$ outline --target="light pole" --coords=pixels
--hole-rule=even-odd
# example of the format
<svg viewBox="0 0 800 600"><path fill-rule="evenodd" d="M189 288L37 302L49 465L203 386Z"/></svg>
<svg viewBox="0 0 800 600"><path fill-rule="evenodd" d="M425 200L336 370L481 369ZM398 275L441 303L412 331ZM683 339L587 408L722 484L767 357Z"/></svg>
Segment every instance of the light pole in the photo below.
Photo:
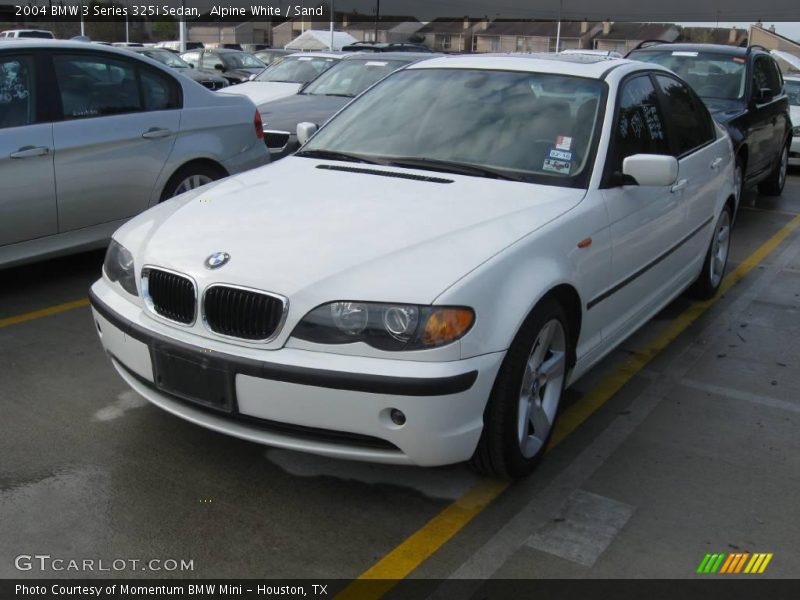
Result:
<svg viewBox="0 0 800 600"><path fill-rule="evenodd" d="M380 17L380 0L376 0L376 13L375 22L374 41L378 43L378 24Z"/></svg>
<svg viewBox="0 0 800 600"><path fill-rule="evenodd" d="M334 51L334 21L335 15L334 4L334 0L330 0L330 42L329 47L330 51Z"/></svg>

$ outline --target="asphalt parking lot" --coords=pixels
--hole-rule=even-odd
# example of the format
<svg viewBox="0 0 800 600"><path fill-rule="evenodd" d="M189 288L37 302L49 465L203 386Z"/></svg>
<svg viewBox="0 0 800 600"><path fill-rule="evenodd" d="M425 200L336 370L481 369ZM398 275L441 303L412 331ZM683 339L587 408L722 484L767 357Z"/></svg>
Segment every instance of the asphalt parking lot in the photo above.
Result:
<svg viewBox="0 0 800 600"><path fill-rule="evenodd" d="M0 271L0 406L3 410L0 462L0 577L78 577L87 573L17 571L14 556L41 553L68 558L193 560L193 572L127 570L91 576L294 577L353 578L365 573L378 577L691 577L708 552L767 552L775 555L763 576L792 577L800 560L800 514L796 509L800 486L800 350L800 177L795 171L779 199L747 194L736 225L724 293L714 302L699 305L681 297L569 390L554 446L532 478L513 484L481 480L461 466L431 469L352 463L267 448L202 429L156 409L126 387L102 352L85 299L88 286L99 275L102 251Z"/></svg>

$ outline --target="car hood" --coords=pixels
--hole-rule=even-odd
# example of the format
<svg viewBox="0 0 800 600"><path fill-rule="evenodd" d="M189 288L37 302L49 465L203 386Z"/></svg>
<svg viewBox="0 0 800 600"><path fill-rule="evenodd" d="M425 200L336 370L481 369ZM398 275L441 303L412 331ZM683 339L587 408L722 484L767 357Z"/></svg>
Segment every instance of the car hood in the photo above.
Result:
<svg viewBox="0 0 800 600"><path fill-rule="evenodd" d="M184 68L178 70L179 73L193 80L198 82L213 81L223 83L226 81L224 77L195 69Z"/></svg>
<svg viewBox="0 0 800 600"><path fill-rule="evenodd" d="M321 126L334 114L352 99L344 97L296 94L291 96L263 104L258 107L266 129L287 131L294 133L296 129L296 125L301 122L311 122Z"/></svg>
<svg viewBox="0 0 800 600"><path fill-rule="evenodd" d="M738 100L732 100L713 98L702 98L712 116L716 121L724 124L730 121L734 118L742 113L746 110L745 104Z"/></svg>
<svg viewBox="0 0 800 600"><path fill-rule="evenodd" d="M446 174L294 157L222 180L167 201L131 220L113 236L133 253L137 265L156 265L193 276L201 287L214 282L225 282L283 294L305 310L324 302L339 299L389 301L428 304L461 277L510 245L574 207L586 195L584 190ZM211 271L204 267L204 260L214 252L227 252L232 258L222 269ZM421 181L422 177L441 178L452 183ZM414 179L400 178L396 175L411 175ZM390 180L381 172L395 174Z"/></svg>
<svg viewBox="0 0 800 600"><path fill-rule="evenodd" d="M268 82L248 81L219 91L221 93L236 94L245 96L249 98L257 105L296 94L302 86L298 83Z"/></svg>

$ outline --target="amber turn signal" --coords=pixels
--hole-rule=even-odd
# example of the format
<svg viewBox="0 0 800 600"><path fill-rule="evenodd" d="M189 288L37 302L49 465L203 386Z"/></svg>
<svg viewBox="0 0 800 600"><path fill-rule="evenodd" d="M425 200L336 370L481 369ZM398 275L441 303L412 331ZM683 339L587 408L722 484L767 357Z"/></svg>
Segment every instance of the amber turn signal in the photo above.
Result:
<svg viewBox="0 0 800 600"><path fill-rule="evenodd" d="M433 311L426 322L422 338L423 346L437 346L449 343L463 336L470 328L474 322L474 314L471 309L457 308L445 308Z"/></svg>

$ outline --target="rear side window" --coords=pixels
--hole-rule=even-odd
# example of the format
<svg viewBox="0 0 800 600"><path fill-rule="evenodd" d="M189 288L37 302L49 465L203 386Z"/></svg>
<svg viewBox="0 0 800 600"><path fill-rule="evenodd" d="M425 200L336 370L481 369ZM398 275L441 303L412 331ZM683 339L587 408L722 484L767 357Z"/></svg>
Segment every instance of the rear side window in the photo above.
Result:
<svg viewBox="0 0 800 600"><path fill-rule="evenodd" d="M656 91L649 76L643 75L626 81L621 89L612 139L612 150L610 154L610 172L622 172L622 165L624 158L637 154L659 154L668 155L672 154L667 138L665 122Z"/></svg>
<svg viewBox="0 0 800 600"><path fill-rule="evenodd" d="M667 119L672 131L675 135L676 156L681 156L712 141L715 136L711 118L706 108L690 91L687 86L672 77L657 75L656 79L663 94Z"/></svg>
<svg viewBox="0 0 800 600"><path fill-rule="evenodd" d="M64 119L79 119L175 108L179 106L179 95L175 85L167 76L146 68L139 68L133 63L107 56L57 55L53 60L61 97Z"/></svg>
<svg viewBox="0 0 800 600"><path fill-rule="evenodd" d="M0 59L0 129L16 127L27 125L35 122L34 85L34 76L33 59L29 57L3 55Z"/></svg>

